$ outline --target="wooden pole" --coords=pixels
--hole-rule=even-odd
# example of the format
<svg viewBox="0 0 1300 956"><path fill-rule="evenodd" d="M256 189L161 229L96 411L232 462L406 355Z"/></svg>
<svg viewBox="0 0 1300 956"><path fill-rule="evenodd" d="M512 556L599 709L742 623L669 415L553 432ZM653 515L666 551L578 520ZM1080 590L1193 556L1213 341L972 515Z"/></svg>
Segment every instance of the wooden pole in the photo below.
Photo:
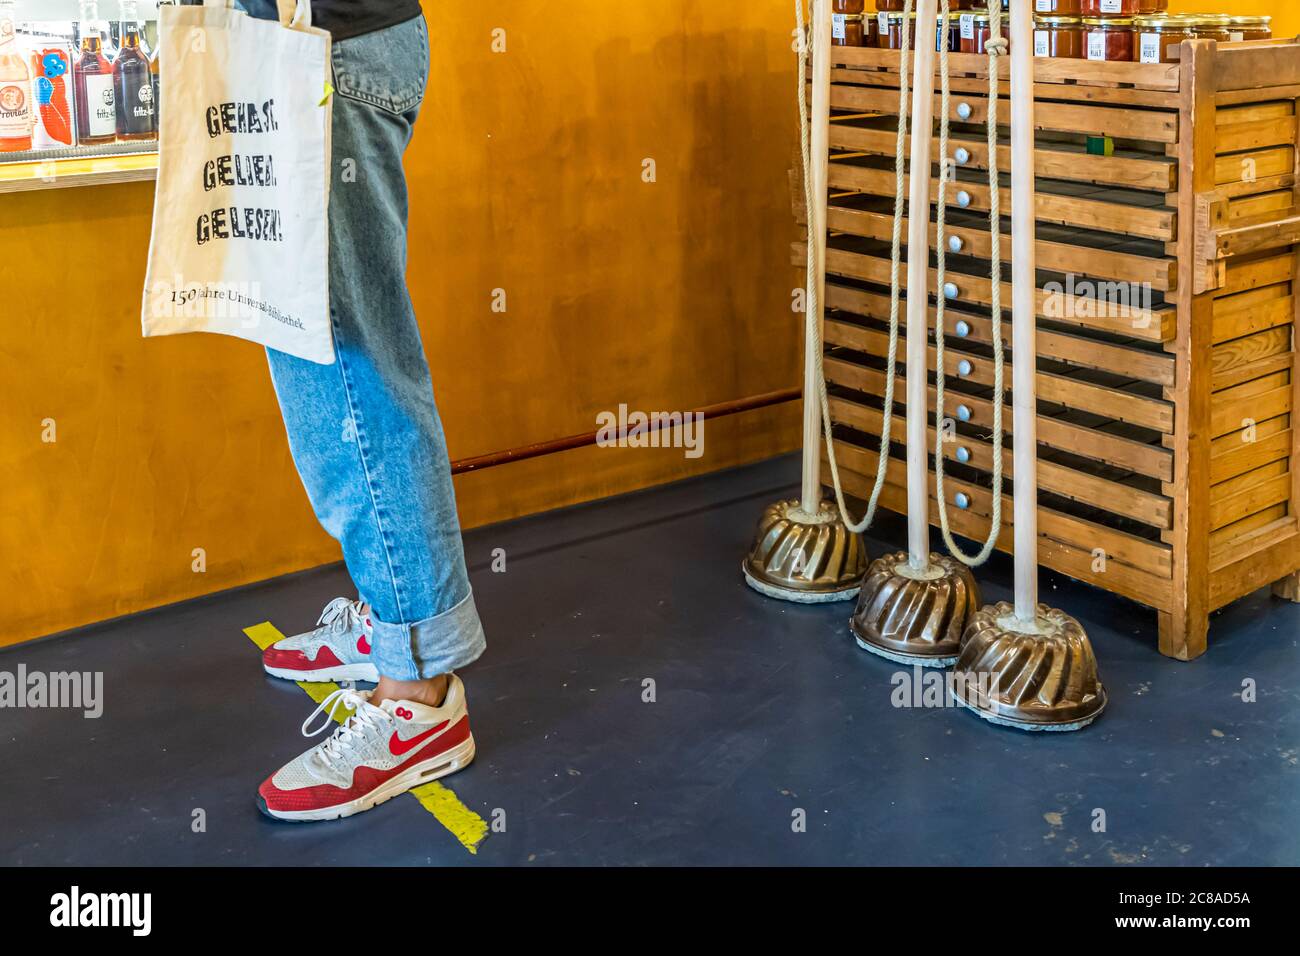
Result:
<svg viewBox="0 0 1300 956"><path fill-rule="evenodd" d="M1036 277L1034 59L1033 15L1030 0L1013 0L1011 7L1011 147L1013 314L1013 396L1014 590L1016 618L1028 626L1036 620L1038 599L1037 537L1036 340Z"/></svg>
<svg viewBox="0 0 1300 956"><path fill-rule="evenodd" d="M918 571L929 565L928 366L930 188L933 117L937 0L919 0L915 34L911 39L914 50L914 82L911 111L910 179L906 332L906 398L909 566Z"/></svg>
<svg viewBox="0 0 1300 956"><path fill-rule="evenodd" d="M831 15L829 0L811 0L812 90L810 125L810 175L813 201L809 216L809 238L814 250L814 270L808 281L806 305L816 302L815 315L811 317L820 329L824 324L824 305L828 177ZM804 413L802 496L802 509L809 514L818 514L821 502L820 459L822 432L820 396L816 372L816 352L819 347L819 337L808 327L805 337Z"/></svg>

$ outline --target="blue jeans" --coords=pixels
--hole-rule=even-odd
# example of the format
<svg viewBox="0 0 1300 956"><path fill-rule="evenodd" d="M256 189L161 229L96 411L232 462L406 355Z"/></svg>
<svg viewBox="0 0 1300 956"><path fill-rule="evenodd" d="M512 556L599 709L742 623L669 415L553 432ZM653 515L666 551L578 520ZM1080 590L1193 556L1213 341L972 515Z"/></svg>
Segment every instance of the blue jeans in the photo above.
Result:
<svg viewBox="0 0 1300 956"><path fill-rule="evenodd" d="M426 20L421 16L393 27L333 44L333 168L329 209L331 314L337 359L328 367L268 350L269 364L295 463L320 524L341 543L345 563L362 599L372 606L372 658L381 676L399 680L427 678L467 665L484 653L485 638L468 579L445 440L432 389L430 373L406 283L408 200L402 160L423 96L430 61ZM275 19L275 0L243 0L243 6L256 16Z"/></svg>

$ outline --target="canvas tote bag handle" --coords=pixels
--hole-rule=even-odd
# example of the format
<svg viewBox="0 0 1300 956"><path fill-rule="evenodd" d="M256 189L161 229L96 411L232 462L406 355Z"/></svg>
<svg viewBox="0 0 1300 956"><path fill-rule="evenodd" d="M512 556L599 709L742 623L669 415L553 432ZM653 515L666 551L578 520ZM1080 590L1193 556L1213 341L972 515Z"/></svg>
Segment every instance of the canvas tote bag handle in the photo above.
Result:
<svg viewBox="0 0 1300 956"><path fill-rule="evenodd" d="M277 0L279 18L281 25L288 28L302 29L311 28L312 22L310 0ZM234 0L204 0L204 6L211 6L223 7L228 9L233 8Z"/></svg>

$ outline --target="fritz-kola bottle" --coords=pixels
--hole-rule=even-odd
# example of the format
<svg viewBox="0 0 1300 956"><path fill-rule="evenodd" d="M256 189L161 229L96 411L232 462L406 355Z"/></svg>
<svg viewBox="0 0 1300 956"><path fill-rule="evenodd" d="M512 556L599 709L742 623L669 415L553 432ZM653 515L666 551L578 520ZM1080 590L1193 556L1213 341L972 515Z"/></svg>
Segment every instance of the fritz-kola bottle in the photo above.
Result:
<svg viewBox="0 0 1300 956"><path fill-rule="evenodd" d="M157 137L153 81L149 61L141 48L138 12L138 0L120 0L120 46L118 55L113 64L113 85L116 104L116 131L119 140L149 140Z"/></svg>
<svg viewBox="0 0 1300 956"><path fill-rule="evenodd" d="M13 0L0 0L0 152L26 151L32 148L32 139L35 116L33 107L32 76L25 54L17 43Z"/></svg>
<svg viewBox="0 0 1300 956"><path fill-rule="evenodd" d="M74 67L74 91L79 144L86 145L106 143L115 141L117 130L113 69L109 61L104 55L97 0L81 0L80 37L80 48Z"/></svg>

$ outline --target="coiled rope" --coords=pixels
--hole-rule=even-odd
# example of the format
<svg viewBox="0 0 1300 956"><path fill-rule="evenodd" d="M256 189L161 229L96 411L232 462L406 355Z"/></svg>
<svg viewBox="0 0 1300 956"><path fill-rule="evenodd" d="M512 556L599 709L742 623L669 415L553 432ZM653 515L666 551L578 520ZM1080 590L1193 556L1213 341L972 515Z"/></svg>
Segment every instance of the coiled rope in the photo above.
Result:
<svg viewBox="0 0 1300 956"><path fill-rule="evenodd" d="M945 439L945 329L947 230L946 218L947 188L950 174L949 155L949 122L950 90L947 43L940 43L941 102L940 145L941 166L937 210L937 275L938 291L936 313L936 414L935 465L937 503L943 539L950 553L969 566L976 567L986 562L994 550L1002 522L1003 456L1004 358L1002 339L1002 306L1000 180L998 168L997 106L998 102L999 57L1007 53L1009 45L1002 35L1002 9L998 0L989 4L990 38L987 43L989 85L987 130L991 247L991 305L995 400L993 412L992 512L989 534L980 551L974 555L964 553L951 533L947 508L943 443ZM946 37L950 12L950 0L942 0L942 35ZM1020 361L1032 361L1032 357L1021 357Z"/></svg>
<svg viewBox="0 0 1300 956"><path fill-rule="evenodd" d="M901 281L900 274L904 194L906 185L905 148L910 100L910 31L904 27L900 69L900 91L895 160L896 186L891 255L891 291L886 379L883 401L883 420L877 471L865 514L859 522L851 518L845 499L837 462L824 368L824 350L821 327L818 321L815 242L813 233L815 196L812 189L810 125L807 97L808 34L805 28L803 0L795 0L797 31L799 106L804 188L808 224L807 289L806 313L810 340L813 344L816 377L828 460L840 518L851 533L860 533L872 524L885 482L890 455L900 318ZM913 0L905 0L904 25L911 22Z"/></svg>

